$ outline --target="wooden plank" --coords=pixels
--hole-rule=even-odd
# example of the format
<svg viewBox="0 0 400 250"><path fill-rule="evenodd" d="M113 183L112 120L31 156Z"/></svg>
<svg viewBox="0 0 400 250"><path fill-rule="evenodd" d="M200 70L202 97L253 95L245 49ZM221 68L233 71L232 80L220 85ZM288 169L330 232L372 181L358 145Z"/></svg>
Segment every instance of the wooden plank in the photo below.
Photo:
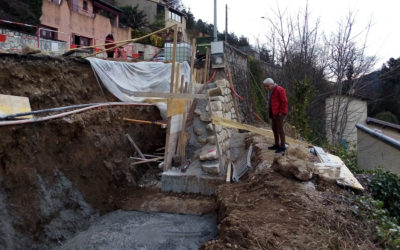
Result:
<svg viewBox="0 0 400 250"><path fill-rule="evenodd" d="M187 104L187 100L183 99L170 99L168 103L167 116L168 117L185 113L185 109Z"/></svg>
<svg viewBox="0 0 400 250"><path fill-rule="evenodd" d="M176 149L175 147L176 141L174 134L171 134L174 128L172 128L173 116L169 117L168 116L167 128L166 143L165 148L164 165L163 170L166 171L169 169ZM172 95L173 91L173 86L175 77L175 69L176 57L177 45L178 27L176 24L174 27L173 43L172 64L171 74L170 85L170 92Z"/></svg>
<svg viewBox="0 0 400 250"><path fill-rule="evenodd" d="M139 148L130 136L129 134L126 134L127 137L130 142L138 153L142 159L146 159L145 157Z"/></svg>
<svg viewBox="0 0 400 250"><path fill-rule="evenodd" d="M156 157L158 158L154 158L141 161L137 162L131 163L131 166L133 166L147 163L159 161L164 159L164 157Z"/></svg>
<svg viewBox="0 0 400 250"><path fill-rule="evenodd" d="M179 91L179 87L180 73L181 64L179 63L178 62L177 70L175 78L176 78L175 81L175 87L173 92L176 93L180 92Z"/></svg>
<svg viewBox="0 0 400 250"><path fill-rule="evenodd" d="M204 78L203 83L206 83L208 79L208 75L209 61L209 56L210 52L209 48L207 48L206 57L205 65Z"/></svg>
<svg viewBox="0 0 400 250"><path fill-rule="evenodd" d="M211 116L212 122L213 124L232 128L241 129L252 132L269 137L273 137L273 133L272 130L270 130L253 126L246 124L244 124L230 120L226 119L216 116L212 115L214 116ZM288 137L286 137L286 141L292 143L297 144L301 144L306 146L310 146L311 145L307 143L302 141L296 140L292 138Z"/></svg>
<svg viewBox="0 0 400 250"><path fill-rule="evenodd" d="M196 42L195 38L193 38L192 43L191 57L190 66L190 71L189 88L189 93L192 93L193 91L193 79L196 79L192 76L194 75L193 69L194 71L194 62L196 54L196 50L197 50L196 46ZM185 92L187 92L186 90Z"/></svg>
<svg viewBox="0 0 400 250"><path fill-rule="evenodd" d="M207 94L199 94L183 93L185 94L177 93L169 93L149 92L135 92L133 95L136 97L145 97L162 98L166 98L185 99L206 99L208 98Z"/></svg>
<svg viewBox="0 0 400 250"><path fill-rule="evenodd" d="M227 168L226 183L230 183L231 182L232 168L232 161L229 161Z"/></svg>

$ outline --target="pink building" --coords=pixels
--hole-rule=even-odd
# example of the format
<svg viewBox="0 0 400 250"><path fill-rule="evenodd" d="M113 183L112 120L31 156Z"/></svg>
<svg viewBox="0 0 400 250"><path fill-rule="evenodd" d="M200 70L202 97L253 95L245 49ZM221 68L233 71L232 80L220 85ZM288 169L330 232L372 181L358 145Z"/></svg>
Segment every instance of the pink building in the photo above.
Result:
<svg viewBox="0 0 400 250"><path fill-rule="evenodd" d="M70 48L99 44L104 44L105 38L109 33L113 34L115 41L126 40L131 38L131 28L119 28L119 16L122 11L116 7L102 0L43 0L41 22L41 27L40 36L48 39L64 41L70 44Z"/></svg>

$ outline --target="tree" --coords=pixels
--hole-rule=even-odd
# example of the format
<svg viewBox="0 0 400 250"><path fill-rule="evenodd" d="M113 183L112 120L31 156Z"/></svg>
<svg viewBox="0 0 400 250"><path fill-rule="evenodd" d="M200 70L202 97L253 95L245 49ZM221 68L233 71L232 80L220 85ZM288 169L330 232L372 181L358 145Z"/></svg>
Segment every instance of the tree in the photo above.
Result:
<svg viewBox="0 0 400 250"><path fill-rule="evenodd" d="M381 90L378 103L378 112L388 111L392 113L396 116L399 121L400 119L400 57L396 59L390 57L389 61L383 65L380 75L381 85Z"/></svg>
<svg viewBox="0 0 400 250"><path fill-rule="evenodd" d="M166 4L168 8L170 8L174 9L179 10L183 9L183 5L181 1L182 0L166 0Z"/></svg>
<svg viewBox="0 0 400 250"><path fill-rule="evenodd" d="M123 7L120 8L124 11L123 12L120 17L120 23L127 26L132 28L133 29L142 29L148 25L148 22L146 16L143 12L138 10L138 4L134 7L129 6Z"/></svg>
<svg viewBox="0 0 400 250"><path fill-rule="evenodd" d="M375 58L366 56L365 51L368 34L370 27L370 23L365 27L364 32L355 33L355 24L356 16L350 11L345 18L340 22L336 31L332 33L330 38L326 43L329 50L329 55L327 72L329 77L334 80L334 98L332 103L332 107L328 107L329 112L327 114L329 134L331 134L331 139L333 143L340 143L344 137L346 132L348 122L355 122L361 114L355 114L358 112L363 112L363 110L353 112L349 115L350 104L351 100L348 96L356 95L359 90L363 87L362 80L365 75L370 72L375 63ZM362 38L365 34L361 44L355 42Z"/></svg>

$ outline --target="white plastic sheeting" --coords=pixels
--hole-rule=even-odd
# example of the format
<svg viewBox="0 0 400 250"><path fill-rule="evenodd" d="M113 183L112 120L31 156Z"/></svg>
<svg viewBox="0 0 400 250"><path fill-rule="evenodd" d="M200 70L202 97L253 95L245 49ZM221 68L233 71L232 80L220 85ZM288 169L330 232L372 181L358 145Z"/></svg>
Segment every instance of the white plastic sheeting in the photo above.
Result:
<svg viewBox="0 0 400 250"><path fill-rule="evenodd" d="M121 101L128 102L143 102L146 98L132 96L134 92L161 92L170 93L170 83L172 63L152 62L140 62L132 63L124 62L108 61L96 58L88 58L94 71L95 71L106 88ZM180 73L179 77L175 72L175 78L180 80L182 74L184 77L184 82L189 82L190 76L190 68L189 63L185 62L181 64ZM160 110L161 116L166 120L166 103L157 103L156 105Z"/></svg>

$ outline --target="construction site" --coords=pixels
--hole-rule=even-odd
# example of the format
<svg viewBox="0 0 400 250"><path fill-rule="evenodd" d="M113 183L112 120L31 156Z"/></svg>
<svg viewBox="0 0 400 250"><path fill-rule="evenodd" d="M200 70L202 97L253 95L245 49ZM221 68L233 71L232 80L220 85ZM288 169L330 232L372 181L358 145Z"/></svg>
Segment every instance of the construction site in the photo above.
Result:
<svg viewBox="0 0 400 250"><path fill-rule="evenodd" d="M355 177L341 158L305 141L292 126L285 124L287 148L282 154L267 149L275 143L271 126L256 114L254 101L248 83L247 54L224 42L211 42L203 58L197 59L198 44L193 40L189 49L189 60L180 59L177 26L173 25L142 37L114 42L112 48L104 48L104 44L65 49L49 53L28 47L20 53L0 53L0 249L382 249L383 245L376 233L376 223L366 215L358 212L357 196L366 191L363 182ZM173 34L168 60L161 62L128 58L105 58L106 53L166 30Z"/></svg>

